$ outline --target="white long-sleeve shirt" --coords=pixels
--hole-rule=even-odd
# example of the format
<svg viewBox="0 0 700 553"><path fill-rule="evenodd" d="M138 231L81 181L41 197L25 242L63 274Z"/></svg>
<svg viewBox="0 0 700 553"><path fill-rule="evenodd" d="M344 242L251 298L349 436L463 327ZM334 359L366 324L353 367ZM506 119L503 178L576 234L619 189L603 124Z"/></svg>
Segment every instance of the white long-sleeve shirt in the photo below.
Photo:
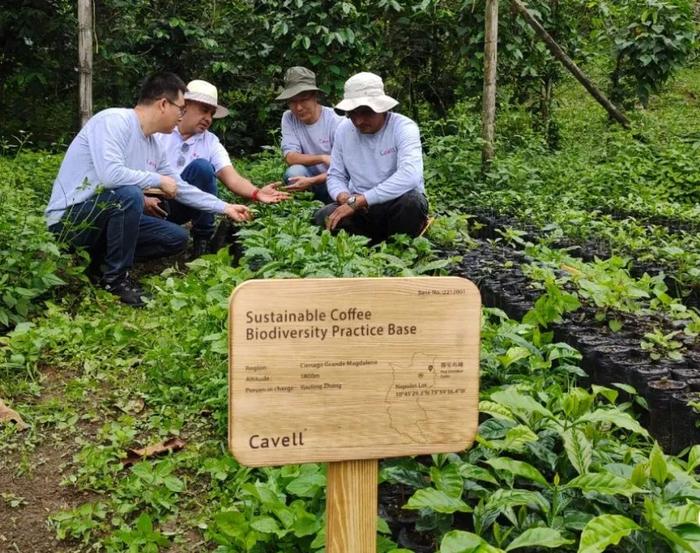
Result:
<svg viewBox="0 0 700 553"><path fill-rule="evenodd" d="M45 214L48 227L58 222L68 207L84 202L96 194L100 188L109 189L124 186L137 186L142 189L160 186L160 175L170 176L176 180L178 188L176 199L182 203L206 211L222 213L226 204L221 200L183 181L167 162L165 154L153 135L147 136L142 131L138 117L133 109L119 108L109 108L98 113L89 120L70 144L53 185L52 193Z"/></svg>
<svg viewBox="0 0 700 553"><path fill-rule="evenodd" d="M325 155L330 154L336 129L343 120L341 116L337 115L334 110L326 106L322 106L320 117L315 123L308 125L299 120L290 110L284 112L281 122L282 139L281 146L283 157L292 152L314 155ZM308 167L313 176L327 171L328 167L324 164L319 164Z"/></svg>
<svg viewBox="0 0 700 553"><path fill-rule="evenodd" d="M327 185L330 196L334 199L342 192L353 194L362 194L369 205L380 204L395 199L412 190L424 191L423 166L422 150L418 126L409 118L400 114L388 112L384 126L374 134L364 134L357 130L349 119L342 122L337 129L331 156L331 165L328 172Z"/></svg>
<svg viewBox="0 0 700 553"><path fill-rule="evenodd" d="M230 156L215 134L207 130L201 133L196 133L185 140L176 126L172 133L158 133L154 135L164 150L169 166L181 173L189 163L197 159L203 159L211 163L216 174L226 166L232 166Z"/></svg>

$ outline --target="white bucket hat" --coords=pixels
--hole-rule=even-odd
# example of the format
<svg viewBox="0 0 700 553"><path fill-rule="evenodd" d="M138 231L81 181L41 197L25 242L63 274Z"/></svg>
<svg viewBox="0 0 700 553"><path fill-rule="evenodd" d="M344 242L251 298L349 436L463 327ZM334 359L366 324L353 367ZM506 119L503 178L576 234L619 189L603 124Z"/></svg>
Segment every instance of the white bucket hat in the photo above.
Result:
<svg viewBox="0 0 700 553"><path fill-rule="evenodd" d="M218 95L217 88L209 82L202 80L192 80L187 85L187 91L184 95L185 100L196 101L211 106L216 107L216 111L212 117L216 119L225 117L230 114L228 109L218 104Z"/></svg>
<svg viewBox="0 0 700 553"><path fill-rule="evenodd" d="M361 106L367 106L377 113L383 113L395 107L399 102L393 98L385 94L382 78L377 75L369 72L361 72L349 78L344 85L344 96L342 101L335 106L335 109L346 112L351 111Z"/></svg>

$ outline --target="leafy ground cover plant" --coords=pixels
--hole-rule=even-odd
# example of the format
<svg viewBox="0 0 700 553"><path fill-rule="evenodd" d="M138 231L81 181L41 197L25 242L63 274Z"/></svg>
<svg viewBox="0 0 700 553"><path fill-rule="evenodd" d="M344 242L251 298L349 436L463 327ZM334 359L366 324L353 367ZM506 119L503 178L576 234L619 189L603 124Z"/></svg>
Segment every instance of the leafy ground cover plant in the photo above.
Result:
<svg viewBox="0 0 700 553"><path fill-rule="evenodd" d="M37 461L47 439L61 454L56 468L65 489L75 492L66 508L56 506L49 517L55 534L70 549L116 551L322 552L324 546L325 472L321 465L252 469L240 466L225 450L227 422L227 299L234 286L250 278L281 278L439 274L450 260L437 257L430 239L400 239L372 248L362 238L324 233L307 222L315 206L302 198L286 206L255 206L257 219L239 232L245 255L235 264L226 249L149 279L156 299L143 311L123 307L105 293L84 285L78 295L55 294L43 313L17 325L0 343L0 397L9 398L31 426L26 438L7 425L0 427L0 483L10 474L27 478L41 468ZM579 353L568 344L554 342L549 325L582 301L598 302L604 311L613 304L688 317L664 291L660 279L630 280L618 259L586 264L540 248L532 252L547 297L537 314L517 322L498 310L485 310L483 323L480 438L468 452L385 461L381 468L382 487L401 485L404 499L379 525L381 553L416 551L398 524L410 518L410 537L421 537L425 549L443 553L550 549L562 551L697 551L700 445L674 456L664 454L632 415L633 389L582 386ZM453 211L468 206L508 207L534 217L545 217L539 206L564 204L576 195L563 195L561 189L582 190L575 185L585 166L600 165L586 184L597 195L626 188L614 179L642 175L647 148L634 154L626 136L596 140L612 151L619 140L630 150L606 164L607 149L544 158L544 146L518 153L513 145L485 182L479 183L474 119L465 118L466 130L449 129L429 141L428 186L439 219L431 235L445 252L457 242L468 244L469 221ZM127 466L128 449L156 443L175 436L185 441L183 450ZM280 163L264 155L242 171L262 183L279 175ZM523 246L527 237L516 229L492 238ZM21 510L31 499L11 487L7 496ZM648 338L655 348L676 339L666 333ZM584 213L595 201L590 197L574 207ZM539 186L546 201L525 193ZM650 189L648 175L635 190ZM561 271L562 261L576 271ZM43 532L43 520L31 530Z"/></svg>
<svg viewBox="0 0 700 553"><path fill-rule="evenodd" d="M2 269L0 276L0 330L6 330L26 320L41 310L41 298L54 288L62 285L81 272L71 268L71 259L59 250L46 229L41 208L41 192L46 189L46 182L56 167L57 157L43 154L24 153L12 158L0 158L0 203L3 207L3 216L0 222L0 265Z"/></svg>

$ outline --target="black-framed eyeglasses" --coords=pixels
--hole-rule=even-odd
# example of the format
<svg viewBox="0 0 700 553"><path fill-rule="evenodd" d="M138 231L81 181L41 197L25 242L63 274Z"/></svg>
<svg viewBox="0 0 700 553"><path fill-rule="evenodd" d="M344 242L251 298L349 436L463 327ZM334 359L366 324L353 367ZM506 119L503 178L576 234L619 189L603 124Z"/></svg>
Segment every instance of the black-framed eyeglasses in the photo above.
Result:
<svg viewBox="0 0 700 553"><path fill-rule="evenodd" d="M181 146L180 153L180 155L177 160L177 166L180 167L184 166L186 161L186 155L189 150L190 145L188 143L184 142Z"/></svg>
<svg viewBox="0 0 700 553"><path fill-rule="evenodd" d="M170 98L165 97L166 101L172 105L178 108L181 116L185 114L186 108L186 104L180 105L169 99Z"/></svg>

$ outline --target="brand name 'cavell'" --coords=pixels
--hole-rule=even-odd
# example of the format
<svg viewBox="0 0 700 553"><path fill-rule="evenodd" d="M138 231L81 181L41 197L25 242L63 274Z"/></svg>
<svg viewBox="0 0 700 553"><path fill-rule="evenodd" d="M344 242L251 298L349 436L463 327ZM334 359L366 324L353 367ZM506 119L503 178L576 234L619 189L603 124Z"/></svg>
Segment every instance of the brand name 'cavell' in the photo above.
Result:
<svg viewBox="0 0 700 553"><path fill-rule="evenodd" d="M258 434L251 435L249 439L249 447L252 449L260 449L301 446L304 446L303 436L303 432L294 432L290 435L276 436L262 436Z"/></svg>

